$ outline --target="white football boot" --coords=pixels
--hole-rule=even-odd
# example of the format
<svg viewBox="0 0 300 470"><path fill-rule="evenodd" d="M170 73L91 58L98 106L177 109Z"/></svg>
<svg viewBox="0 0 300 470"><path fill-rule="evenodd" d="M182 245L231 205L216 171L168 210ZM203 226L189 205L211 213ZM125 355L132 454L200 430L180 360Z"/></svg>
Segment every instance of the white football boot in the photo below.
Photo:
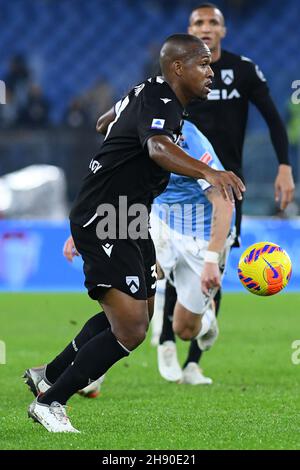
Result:
<svg viewBox="0 0 300 470"><path fill-rule="evenodd" d="M84 397L89 398L96 398L100 393L101 386L105 378L105 374L98 379L97 380L92 382L84 388L83 389L78 391L79 394Z"/></svg>
<svg viewBox="0 0 300 470"><path fill-rule="evenodd" d="M202 370L197 363L193 362L189 362L185 368L183 370L183 378L182 383L186 384L197 385L210 385L213 383L212 379L203 375L203 371Z"/></svg>
<svg viewBox="0 0 300 470"><path fill-rule="evenodd" d="M60 404L56 401L52 402L51 405L42 404L37 402L36 398L31 404L28 409L28 416L45 427L49 432L60 433L60 432L67 433L79 433L79 431L72 426L68 417L66 413L66 407Z"/></svg>
<svg viewBox="0 0 300 470"><path fill-rule="evenodd" d="M217 338L219 334L219 330L218 326L217 319L214 317L211 323L211 325L209 329L206 334L196 339L199 347L202 351L205 351L211 348L217 339Z"/></svg>
<svg viewBox="0 0 300 470"><path fill-rule="evenodd" d="M44 393L50 388L52 384L48 381L45 375L46 367L46 365L44 365L39 367L27 369L24 374L23 377L25 380L25 382L28 386L34 395L37 396L40 394Z"/></svg>
<svg viewBox="0 0 300 470"><path fill-rule="evenodd" d="M167 381L176 382L182 382L182 370L179 364L177 356L176 344L172 341L165 341L164 343L158 346L158 367L160 375Z"/></svg>
<svg viewBox="0 0 300 470"><path fill-rule="evenodd" d="M39 367L27 369L24 374L23 377L26 383L34 395L37 396L46 392L50 388L52 384L48 381L45 374L46 370L46 365L44 365ZM89 398L95 398L99 395L102 382L103 382L105 375L104 375L98 379L87 386L83 389L77 392L82 396Z"/></svg>

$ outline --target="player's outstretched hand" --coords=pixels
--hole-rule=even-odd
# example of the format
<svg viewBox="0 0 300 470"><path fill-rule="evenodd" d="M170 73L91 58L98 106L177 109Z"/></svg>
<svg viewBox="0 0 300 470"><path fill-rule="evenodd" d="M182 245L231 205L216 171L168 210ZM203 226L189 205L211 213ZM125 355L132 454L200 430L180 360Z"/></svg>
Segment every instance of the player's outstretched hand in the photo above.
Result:
<svg viewBox="0 0 300 470"><path fill-rule="evenodd" d="M212 289L217 289L221 287L221 277L219 267L217 263L204 262L204 266L203 271L201 277L201 288L204 294L208 296L209 296L211 288Z"/></svg>
<svg viewBox="0 0 300 470"><path fill-rule="evenodd" d="M293 199L294 197L295 186L294 182L291 168L289 165L281 164L279 167L277 176L274 184L275 188L275 201L280 203L280 210L284 210Z"/></svg>
<svg viewBox="0 0 300 470"><path fill-rule="evenodd" d="M63 254L68 261L71 263L74 257L75 256L80 256L75 246L72 236L71 236L65 241L63 249Z"/></svg>
<svg viewBox="0 0 300 470"><path fill-rule="evenodd" d="M246 190L245 186L239 177L236 176L233 172L229 171L218 171L211 168L207 166L207 174L205 174L205 179L220 191L225 200L231 200L234 204L234 198L233 191L239 201L243 199L242 193Z"/></svg>

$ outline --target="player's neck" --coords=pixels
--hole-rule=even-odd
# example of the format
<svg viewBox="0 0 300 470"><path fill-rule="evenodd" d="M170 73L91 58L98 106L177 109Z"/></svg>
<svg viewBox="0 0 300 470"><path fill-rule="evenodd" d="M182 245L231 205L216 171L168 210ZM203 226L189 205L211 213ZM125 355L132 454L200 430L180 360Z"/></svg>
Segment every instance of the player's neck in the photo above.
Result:
<svg viewBox="0 0 300 470"><path fill-rule="evenodd" d="M181 103L182 107L185 107L192 99L192 97L186 94L182 88L180 87L176 81L173 81L169 79L167 81L166 77L165 79L175 94L179 102Z"/></svg>
<svg viewBox="0 0 300 470"><path fill-rule="evenodd" d="M220 42L214 50L211 50L211 62L213 63L218 61L221 57L221 44Z"/></svg>

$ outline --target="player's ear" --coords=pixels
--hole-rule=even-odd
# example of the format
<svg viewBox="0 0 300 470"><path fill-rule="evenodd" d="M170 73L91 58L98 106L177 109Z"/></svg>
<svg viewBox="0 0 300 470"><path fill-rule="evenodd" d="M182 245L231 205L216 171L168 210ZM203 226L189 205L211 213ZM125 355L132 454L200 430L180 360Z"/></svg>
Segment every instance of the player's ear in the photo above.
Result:
<svg viewBox="0 0 300 470"><path fill-rule="evenodd" d="M221 37L223 40L224 36L225 38L227 34L227 28L224 26L223 25Z"/></svg>
<svg viewBox="0 0 300 470"><path fill-rule="evenodd" d="M172 65L173 65L173 69L175 73L177 76L181 76L182 74L183 69L182 65L182 61L178 60L175 60Z"/></svg>

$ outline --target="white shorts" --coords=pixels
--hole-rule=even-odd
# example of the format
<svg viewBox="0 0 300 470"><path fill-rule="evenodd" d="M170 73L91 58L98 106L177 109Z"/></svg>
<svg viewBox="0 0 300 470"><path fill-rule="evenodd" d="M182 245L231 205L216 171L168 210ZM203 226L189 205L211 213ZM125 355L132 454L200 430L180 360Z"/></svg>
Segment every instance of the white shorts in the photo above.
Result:
<svg viewBox="0 0 300 470"><path fill-rule="evenodd" d="M182 235L172 230L159 218L152 213L150 218L151 228L150 232L154 242L156 250L156 257L164 272L168 279L172 271L174 276L174 283L177 293L178 301L187 309L196 314L203 314L211 306L211 302L217 290L212 290L208 297L202 292L200 280L204 265L204 255L209 242L204 240L197 239L191 236ZM231 236L227 239L225 248L221 255L219 266L223 277L225 266L234 237Z"/></svg>

